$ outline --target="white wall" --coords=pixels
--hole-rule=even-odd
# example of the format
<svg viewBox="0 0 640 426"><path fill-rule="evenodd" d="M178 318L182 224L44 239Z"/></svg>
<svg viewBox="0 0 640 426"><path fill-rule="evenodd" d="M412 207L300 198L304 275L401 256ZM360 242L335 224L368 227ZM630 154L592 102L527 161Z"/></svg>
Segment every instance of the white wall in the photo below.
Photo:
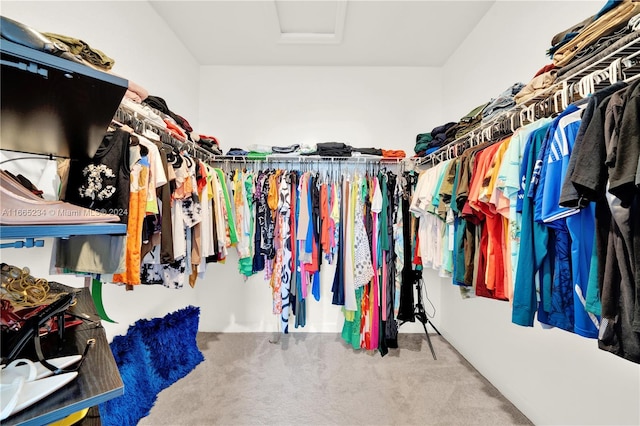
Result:
<svg viewBox="0 0 640 426"><path fill-rule="evenodd" d="M440 100L440 70L427 68L379 67L239 67L203 66L201 72L199 120L203 127L214 128L225 152L231 147L246 147L250 144L287 145L294 143L340 141L354 146L403 149L412 156L416 134L426 130L425 125L441 121Z"/></svg>
<svg viewBox="0 0 640 426"><path fill-rule="evenodd" d="M526 83L545 65L552 61L545 53L550 46L552 37L595 13L604 5L604 1L540 1L498 0L492 7L442 68L444 78L443 83L445 90L444 114L446 119L456 121L477 106L482 104L497 96L516 82Z"/></svg>
<svg viewBox="0 0 640 426"><path fill-rule="evenodd" d="M112 71L145 87L150 93L164 98L172 110L185 117L198 130L207 131L197 126L199 65L151 6L146 2L137 1L109 2L8 1L2 0L0 14L43 32L58 33L82 39L93 47L100 49L116 61ZM132 292L126 292L124 288L113 285L105 285L103 291L107 313L119 324L104 323L109 339L114 335L126 333L127 327L138 319L160 316L196 302L196 295L193 291L175 292L156 287L148 288L137 288ZM0 251L1 261L20 266L28 265L34 274L71 285L82 285L84 280L68 276L48 276L52 240L47 240L45 248L21 249L5 249ZM19 160L2 166L24 174L35 182L39 180L42 171L21 168Z"/></svg>
<svg viewBox="0 0 640 426"><path fill-rule="evenodd" d="M357 147L374 147L390 149L402 149L412 156L416 134L427 131L441 121L441 74L439 69L392 67L237 67L207 66L201 68L199 121L203 127L216 129L215 134L225 152L232 147L247 148L250 144L283 145L332 141L344 142ZM215 289L202 294L207 300L201 319L201 329L221 331L275 331L277 324L271 312L270 291L262 276L254 276L244 283L232 258L231 265L213 265L214 274L209 273L201 287ZM336 332L341 330L343 317L339 307L331 305L331 274L323 276L321 302L309 301L307 325L302 331ZM423 331L414 324L402 326L402 331ZM440 296L435 289L430 294L431 299L437 300Z"/></svg>
<svg viewBox="0 0 640 426"><path fill-rule="evenodd" d="M462 300L456 287L448 280L440 279L432 272L428 272L428 279L441 286L440 331L475 367L536 424L640 424L640 366L598 349L595 341L556 329L524 328L511 324L511 308L508 303L480 298ZM522 2L498 1L450 59L443 68L446 118L455 120L517 81L528 82L539 68L550 62L543 52L549 47L552 36L598 11L605 2Z"/></svg>

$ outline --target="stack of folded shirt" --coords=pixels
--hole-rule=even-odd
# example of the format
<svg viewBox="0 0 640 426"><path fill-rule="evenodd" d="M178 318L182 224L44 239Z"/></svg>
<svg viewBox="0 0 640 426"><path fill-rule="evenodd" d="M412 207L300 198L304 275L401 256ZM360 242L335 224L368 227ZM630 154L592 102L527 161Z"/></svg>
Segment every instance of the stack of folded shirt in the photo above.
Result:
<svg viewBox="0 0 640 426"><path fill-rule="evenodd" d="M175 127L179 127L181 132L174 132L177 136L181 133L189 140L193 141L191 134L193 129L189 122L185 118L178 114L177 114L170 110L165 100L157 96L150 95L144 100L143 105L147 105L165 115L164 119L165 123L170 122Z"/></svg>
<svg viewBox="0 0 640 426"><path fill-rule="evenodd" d="M574 58L569 63L558 70L557 78L560 79L569 74L578 72L593 62L605 57L631 42L640 37L640 15L636 15L628 21L627 25L610 35L602 37L592 44L578 52Z"/></svg>
<svg viewBox="0 0 640 426"><path fill-rule="evenodd" d="M306 155L311 153L315 153L317 150L317 146L314 144L305 144L303 143L300 147L300 154L302 155Z"/></svg>
<svg viewBox="0 0 640 426"><path fill-rule="evenodd" d="M131 100L136 103L140 103L147 98L149 94L148 91L141 86L137 84L130 80L128 80L128 88L125 94L125 97Z"/></svg>
<svg viewBox="0 0 640 426"><path fill-rule="evenodd" d="M404 158L407 156L406 155L405 151L401 150L384 150L383 148L382 153L383 158Z"/></svg>
<svg viewBox="0 0 640 426"><path fill-rule="evenodd" d="M222 155L222 152L219 146L218 140L214 136L199 135L195 143L203 149L208 151L215 155Z"/></svg>
<svg viewBox="0 0 640 426"><path fill-rule="evenodd" d="M414 150L417 156L425 156L437 150L448 143L447 136L447 132L452 128L456 126L455 122L451 122L435 127L431 132L427 133L417 134L416 143Z"/></svg>
<svg viewBox="0 0 640 426"><path fill-rule="evenodd" d="M343 143L335 142L326 142L322 143L318 143L317 146L316 154L325 157L350 157L353 149L352 147Z"/></svg>
<svg viewBox="0 0 640 426"><path fill-rule="evenodd" d="M383 154L383 150L376 148L353 148L352 151L352 155L357 156L382 156Z"/></svg>
<svg viewBox="0 0 640 426"><path fill-rule="evenodd" d="M450 143L456 139L461 137L468 133L480 124L482 120L482 112L489 103L485 103L476 107L463 117L460 120L456 125L449 128L446 132L446 143Z"/></svg>
<svg viewBox="0 0 640 426"><path fill-rule="evenodd" d="M482 111L482 122L485 123L501 112L505 111L515 106L514 96L520 92L525 86L523 83L518 82L513 85L500 94L497 98L491 101Z"/></svg>
<svg viewBox="0 0 640 426"><path fill-rule="evenodd" d="M273 151L271 146L258 144L253 144L248 147L247 157L254 160L262 160L266 159L268 155L270 155Z"/></svg>
<svg viewBox="0 0 640 426"><path fill-rule="evenodd" d="M439 148L447 144L447 132L458 123L450 122L443 125L437 127L432 130L431 133L433 140L430 144L429 148Z"/></svg>
<svg viewBox="0 0 640 426"><path fill-rule="evenodd" d="M68 48L69 52L80 57L92 65L104 71L110 70L114 66L115 61L101 51L92 47L84 41L69 36L44 32L43 35L51 40L64 45Z"/></svg>
<svg viewBox="0 0 640 426"><path fill-rule="evenodd" d="M515 103L521 104L537 96L553 85L556 80L557 70L552 70L538 75L531 80L514 98Z"/></svg>
<svg viewBox="0 0 640 426"><path fill-rule="evenodd" d="M240 148L230 148L226 154L226 155L231 156L246 156L249 152Z"/></svg>
<svg viewBox="0 0 640 426"><path fill-rule="evenodd" d="M246 154L247 158L247 159L256 160L265 160L269 155L268 153L253 151L251 151Z"/></svg>
<svg viewBox="0 0 640 426"><path fill-rule="evenodd" d="M300 145L298 144L292 144L294 145L284 146L275 146L271 147L271 149L274 154L285 155L296 155L299 153L300 149Z"/></svg>
<svg viewBox="0 0 640 426"><path fill-rule="evenodd" d="M248 151L252 152L269 154L272 153L272 146L266 145L256 144L249 145L248 150Z"/></svg>
<svg viewBox="0 0 640 426"><path fill-rule="evenodd" d="M549 53L552 54L553 63L558 67L563 67L570 63L580 52L595 43L603 37L609 36L628 24L631 19L640 13L640 2L636 0L624 0L620 1L609 1L602 10L591 19L584 20L582 24L586 24L576 30L570 32L571 34L566 35L561 42L549 49Z"/></svg>
<svg viewBox="0 0 640 426"><path fill-rule="evenodd" d="M429 145L433 138L431 133L422 133L417 135L416 139L416 143L414 149L416 156L422 156L426 155L426 151L429 149Z"/></svg>

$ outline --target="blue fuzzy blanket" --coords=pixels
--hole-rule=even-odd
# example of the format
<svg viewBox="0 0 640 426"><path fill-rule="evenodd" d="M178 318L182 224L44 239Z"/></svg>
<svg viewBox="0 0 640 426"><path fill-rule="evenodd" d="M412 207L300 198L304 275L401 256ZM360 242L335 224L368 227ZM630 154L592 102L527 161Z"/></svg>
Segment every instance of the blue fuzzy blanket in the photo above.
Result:
<svg viewBox="0 0 640 426"><path fill-rule="evenodd" d="M192 371L204 358L196 344L200 308L189 306L163 317L147 320L140 320L128 328L127 335L115 337L110 345L124 384L124 395L99 405L102 426L119 426L136 425L140 419L148 415L156 400L158 393Z"/></svg>

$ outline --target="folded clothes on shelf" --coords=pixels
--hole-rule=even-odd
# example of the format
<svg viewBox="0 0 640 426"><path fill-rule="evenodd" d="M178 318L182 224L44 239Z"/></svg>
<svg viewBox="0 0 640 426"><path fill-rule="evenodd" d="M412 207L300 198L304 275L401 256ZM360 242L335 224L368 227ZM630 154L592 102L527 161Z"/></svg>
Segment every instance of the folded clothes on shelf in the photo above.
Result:
<svg viewBox="0 0 640 426"><path fill-rule="evenodd" d="M326 142L322 143L317 143L317 154L324 157L350 157L353 149L352 147L346 144L337 142Z"/></svg>
<svg viewBox="0 0 640 426"><path fill-rule="evenodd" d="M226 155L231 156L246 156L249 152L240 148L230 148L226 154Z"/></svg>
<svg viewBox="0 0 640 426"><path fill-rule="evenodd" d="M404 150L384 150L383 148L382 153L383 158L398 158L396 159L405 158L406 154Z"/></svg>
<svg viewBox="0 0 640 426"><path fill-rule="evenodd" d="M276 154L289 154L297 152L301 149L299 144L292 144L294 145L284 146L273 146L272 148L272 152Z"/></svg>
<svg viewBox="0 0 640 426"><path fill-rule="evenodd" d="M259 144L253 144L249 145L248 150L249 151L260 153L264 153L268 154L272 153L272 146Z"/></svg>
<svg viewBox="0 0 640 426"><path fill-rule="evenodd" d="M357 153L365 155L378 156L382 156L383 154L383 150L376 148L353 148L352 153L354 155Z"/></svg>
<svg viewBox="0 0 640 426"><path fill-rule="evenodd" d="M23 186L4 171L0 171L0 192L2 208L0 214L0 225L28 225L51 224L82 224L112 222L119 222L119 216L103 213L61 201L46 201L41 198Z"/></svg>

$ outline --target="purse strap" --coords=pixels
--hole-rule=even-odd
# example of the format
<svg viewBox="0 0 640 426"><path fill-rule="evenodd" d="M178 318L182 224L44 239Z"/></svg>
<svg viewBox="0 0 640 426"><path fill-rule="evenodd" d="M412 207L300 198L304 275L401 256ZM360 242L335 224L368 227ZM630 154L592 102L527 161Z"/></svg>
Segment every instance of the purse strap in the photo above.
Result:
<svg viewBox="0 0 640 426"><path fill-rule="evenodd" d="M61 369L47 362L42 351L40 339L40 328L48 322L53 317L57 315L59 316L58 332L62 335L64 328L64 317L66 309L73 304L76 298L75 293L69 293L64 295L39 312L37 316L30 318L27 322L21 329L12 349L7 358L4 362L8 363L13 361L20 353L31 339L33 339L36 353L39 362L55 374L59 374L76 371L80 368L91 346L95 345L95 339L88 339L80 361L73 369Z"/></svg>

